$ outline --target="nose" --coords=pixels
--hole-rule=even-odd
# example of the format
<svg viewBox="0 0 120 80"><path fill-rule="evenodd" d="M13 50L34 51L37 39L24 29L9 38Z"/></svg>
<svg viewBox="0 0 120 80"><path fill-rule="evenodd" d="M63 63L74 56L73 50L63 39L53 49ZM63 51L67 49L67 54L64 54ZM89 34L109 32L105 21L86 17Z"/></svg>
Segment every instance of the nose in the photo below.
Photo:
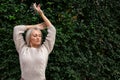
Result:
<svg viewBox="0 0 120 80"><path fill-rule="evenodd" d="M37 40L40 40L40 37L38 35Z"/></svg>

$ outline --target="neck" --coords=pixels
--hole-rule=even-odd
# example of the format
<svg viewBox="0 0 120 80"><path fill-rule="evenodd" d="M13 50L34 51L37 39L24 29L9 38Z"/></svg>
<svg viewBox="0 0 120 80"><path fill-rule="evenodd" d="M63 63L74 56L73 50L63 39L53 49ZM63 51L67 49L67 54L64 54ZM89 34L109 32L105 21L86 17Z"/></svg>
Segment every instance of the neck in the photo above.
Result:
<svg viewBox="0 0 120 80"><path fill-rule="evenodd" d="M37 48L40 46L38 45L32 45L31 43L30 47Z"/></svg>
<svg viewBox="0 0 120 80"><path fill-rule="evenodd" d="M36 48L40 47L38 46L32 46L30 47Z"/></svg>

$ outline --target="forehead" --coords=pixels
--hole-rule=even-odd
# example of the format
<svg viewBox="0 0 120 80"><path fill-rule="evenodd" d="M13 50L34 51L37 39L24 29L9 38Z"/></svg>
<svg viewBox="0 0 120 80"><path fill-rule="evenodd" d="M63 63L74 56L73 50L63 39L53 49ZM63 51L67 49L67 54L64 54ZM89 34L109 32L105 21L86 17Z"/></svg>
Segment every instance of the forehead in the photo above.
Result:
<svg viewBox="0 0 120 80"><path fill-rule="evenodd" d="M37 34L42 34L40 30L36 30L34 29L31 34L34 34L32 35Z"/></svg>

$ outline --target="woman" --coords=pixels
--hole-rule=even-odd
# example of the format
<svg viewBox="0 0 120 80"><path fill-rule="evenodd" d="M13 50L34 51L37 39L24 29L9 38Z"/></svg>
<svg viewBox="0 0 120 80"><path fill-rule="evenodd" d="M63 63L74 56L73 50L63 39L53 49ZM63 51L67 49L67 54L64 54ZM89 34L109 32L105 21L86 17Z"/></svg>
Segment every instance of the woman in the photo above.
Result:
<svg viewBox="0 0 120 80"><path fill-rule="evenodd" d="M45 70L47 65L48 57L53 48L55 41L56 30L52 24L44 14L40 7L40 5L36 5L36 3L33 4L34 9L38 12L44 21L44 22L39 24L33 25L19 25L14 27L14 30L13 37L17 52L19 53L19 57L21 72L21 80L46 80L45 75ZM48 33L44 43L42 44L41 45L42 41L42 34L40 30L46 29L44 28L47 28ZM25 41L24 40L22 35L27 29Z"/></svg>

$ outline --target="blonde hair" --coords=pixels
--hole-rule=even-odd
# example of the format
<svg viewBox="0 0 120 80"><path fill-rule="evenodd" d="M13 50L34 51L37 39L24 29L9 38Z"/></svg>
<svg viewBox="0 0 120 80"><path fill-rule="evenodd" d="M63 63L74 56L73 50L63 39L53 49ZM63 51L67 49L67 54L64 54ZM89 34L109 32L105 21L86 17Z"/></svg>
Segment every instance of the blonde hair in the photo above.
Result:
<svg viewBox="0 0 120 80"><path fill-rule="evenodd" d="M35 28L28 29L26 33L25 38L27 46L31 47L30 46L30 39L31 33L34 31L32 30L36 30L40 31L41 35L42 34L41 30L39 28L35 27Z"/></svg>

